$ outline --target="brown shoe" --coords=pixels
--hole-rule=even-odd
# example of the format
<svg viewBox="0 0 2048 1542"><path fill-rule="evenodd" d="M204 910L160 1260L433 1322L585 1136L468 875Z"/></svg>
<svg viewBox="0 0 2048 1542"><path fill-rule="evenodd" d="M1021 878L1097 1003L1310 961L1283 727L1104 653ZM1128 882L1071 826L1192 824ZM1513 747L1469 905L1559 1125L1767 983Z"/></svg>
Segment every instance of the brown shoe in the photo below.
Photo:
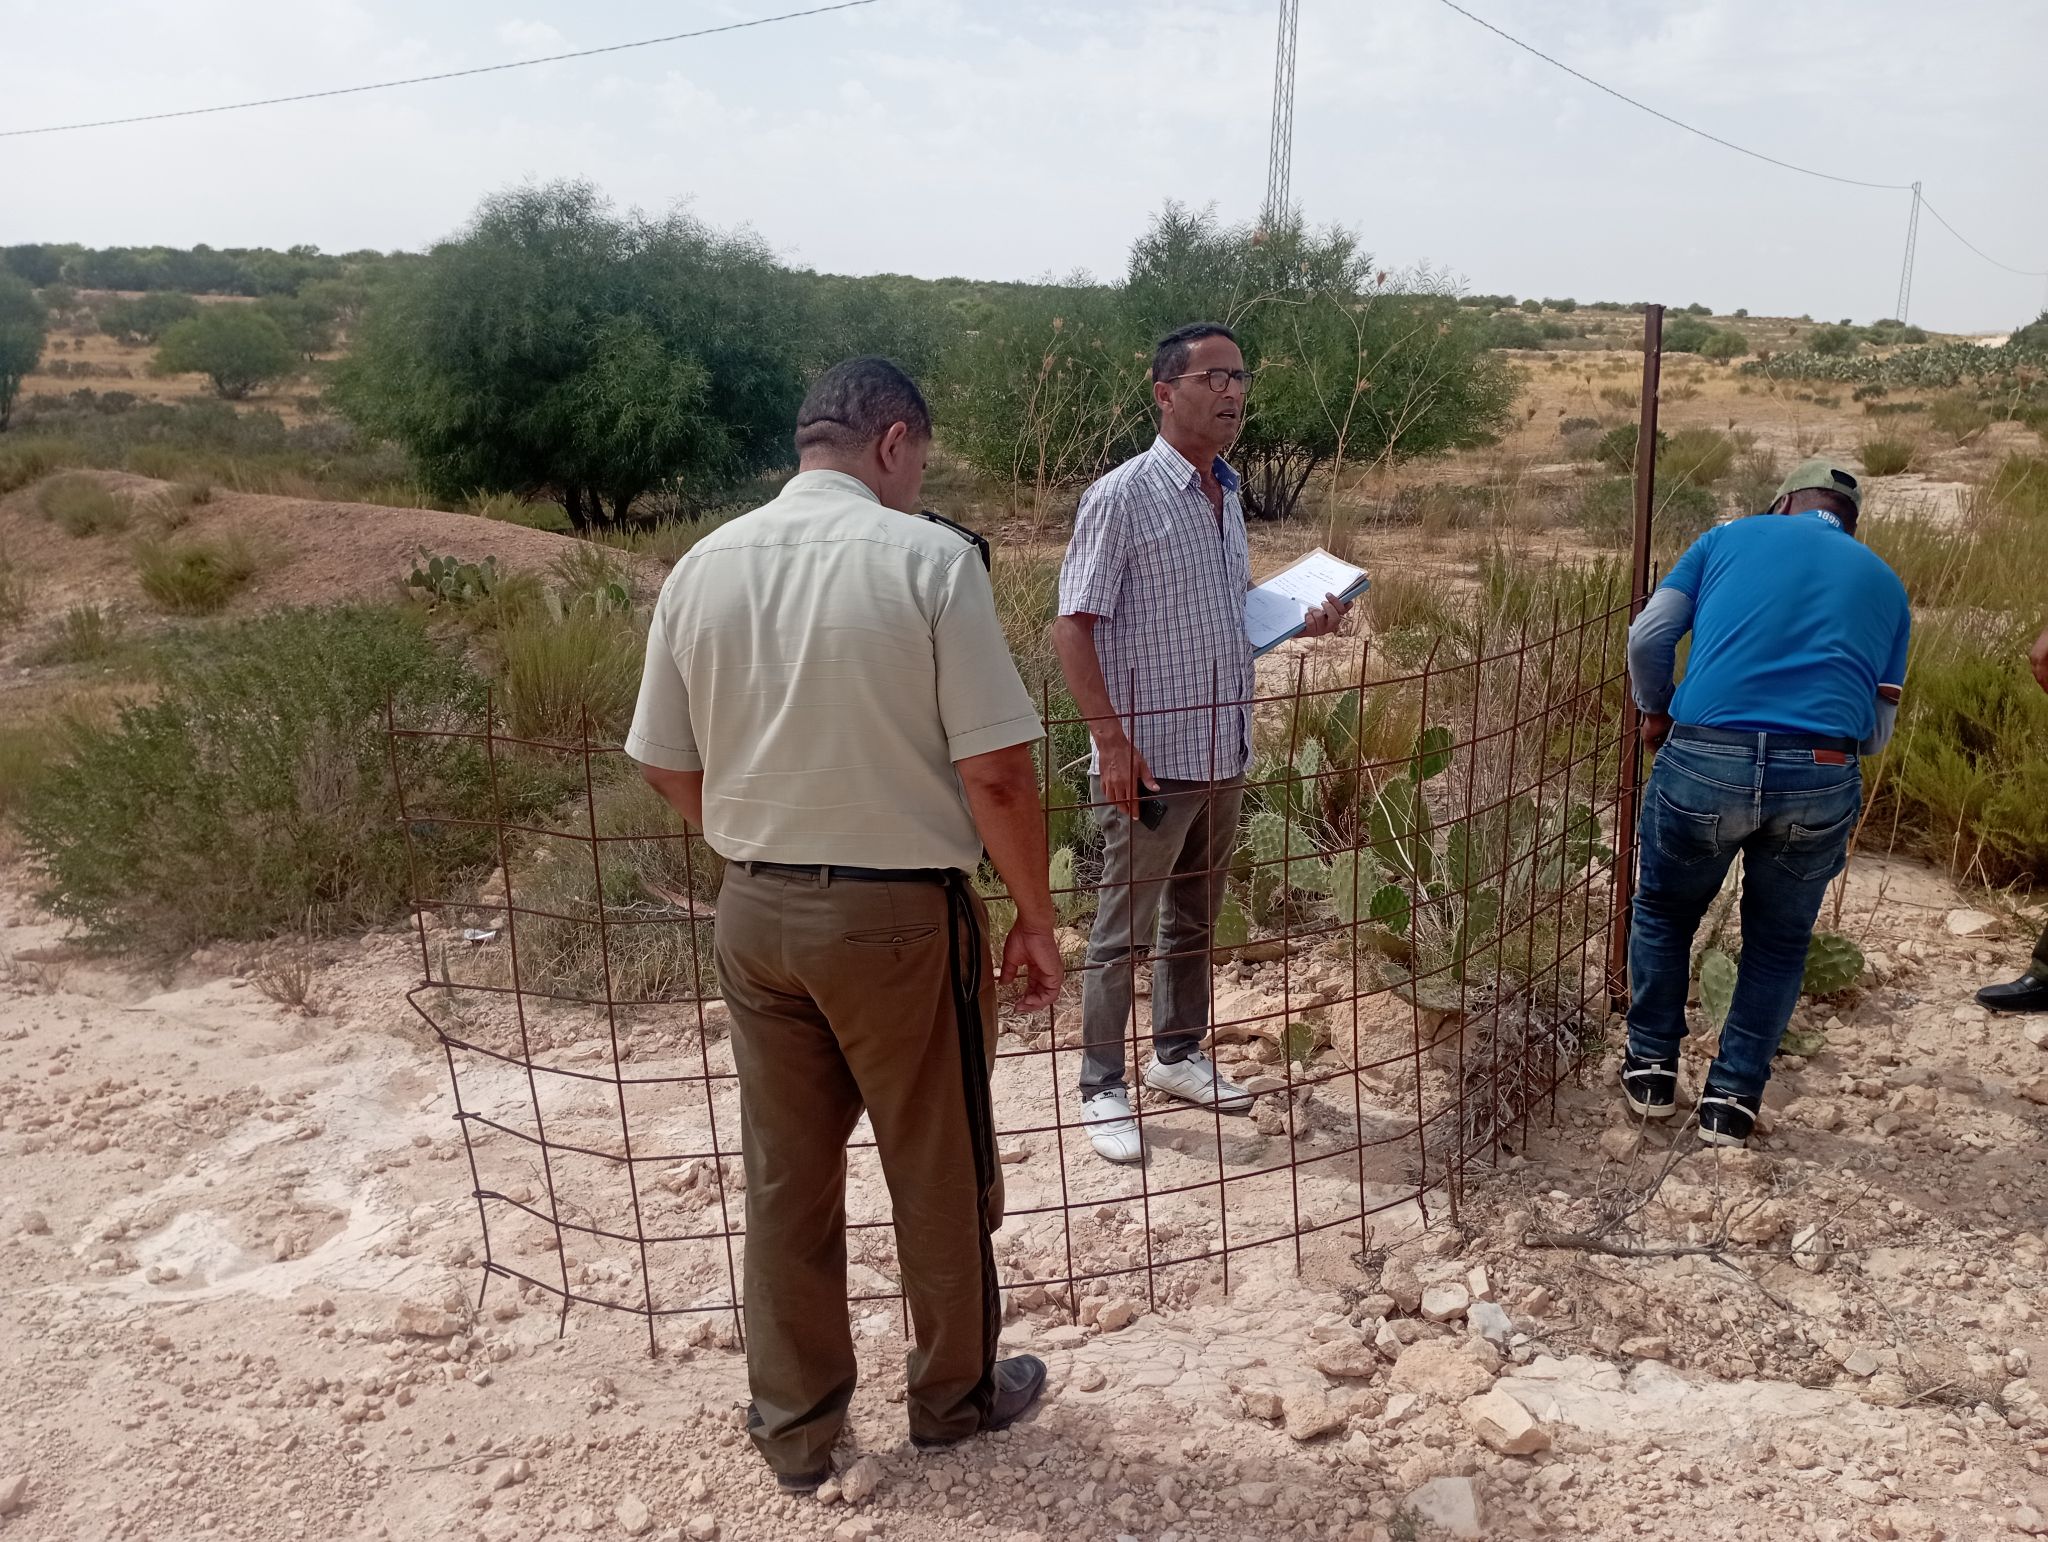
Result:
<svg viewBox="0 0 2048 1542"><path fill-rule="evenodd" d="M1047 1380L1047 1367L1039 1357L1023 1354L998 1361L993 1370L994 1391L989 1412L977 1434L1005 1429L1029 1411L1042 1396ZM957 1444L972 1435L940 1439L930 1439L913 1435L913 1444L922 1449L938 1449Z"/></svg>

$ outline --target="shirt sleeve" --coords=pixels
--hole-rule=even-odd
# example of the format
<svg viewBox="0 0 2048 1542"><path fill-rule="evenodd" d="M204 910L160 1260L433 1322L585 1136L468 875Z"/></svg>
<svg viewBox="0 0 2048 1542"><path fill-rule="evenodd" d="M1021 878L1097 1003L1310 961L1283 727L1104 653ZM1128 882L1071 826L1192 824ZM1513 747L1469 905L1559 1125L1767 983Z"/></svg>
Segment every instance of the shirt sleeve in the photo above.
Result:
<svg viewBox="0 0 2048 1542"><path fill-rule="evenodd" d="M1044 732L1040 717L1016 669L998 619L989 577L972 548L965 547L944 574L938 591L934 638L938 707L952 762L1038 740Z"/></svg>
<svg viewBox="0 0 2048 1542"><path fill-rule="evenodd" d="M1694 541L1680 557L1660 585L1659 592L1667 589L1676 591L1695 603L1698 599L1701 582L1704 575L1709 545L1717 532L1710 530Z"/></svg>
<svg viewBox="0 0 2048 1542"><path fill-rule="evenodd" d="M1675 690L1674 677L1676 644L1692 626L1695 608L1692 595L1674 584L1677 568L1657 591L1629 628L1627 644L1629 673L1637 706L1646 713L1667 714Z"/></svg>
<svg viewBox="0 0 2048 1542"><path fill-rule="evenodd" d="M691 721L688 687L674 653L666 622L667 606L657 603L650 623L641 684L631 726L624 745L627 755L641 764L679 772L698 772L704 769Z"/></svg>
<svg viewBox="0 0 2048 1542"><path fill-rule="evenodd" d="M1085 493L1077 511L1074 531L1062 564L1059 586L1059 614L1085 614L1106 617L1114 615L1133 550L1128 507L1123 499L1107 494L1099 482Z"/></svg>
<svg viewBox="0 0 2048 1542"><path fill-rule="evenodd" d="M1910 605L1902 595L1898 623L1886 667L1880 678L1880 686L1903 690L1907 670L1911 628L1911 616Z"/></svg>

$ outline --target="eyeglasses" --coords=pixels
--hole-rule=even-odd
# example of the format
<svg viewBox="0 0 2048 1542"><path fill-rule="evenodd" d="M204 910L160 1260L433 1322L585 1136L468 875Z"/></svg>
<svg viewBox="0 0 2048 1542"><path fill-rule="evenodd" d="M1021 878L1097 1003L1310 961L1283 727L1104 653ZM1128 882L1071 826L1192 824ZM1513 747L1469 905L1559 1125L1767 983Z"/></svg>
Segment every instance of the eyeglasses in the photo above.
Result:
<svg viewBox="0 0 2048 1542"><path fill-rule="evenodd" d="M1219 367L1203 371L1190 372L1168 378L1168 383L1193 378L1204 378L1212 392L1222 394L1230 384L1235 383L1248 392L1252 379L1251 371L1243 369L1226 370Z"/></svg>

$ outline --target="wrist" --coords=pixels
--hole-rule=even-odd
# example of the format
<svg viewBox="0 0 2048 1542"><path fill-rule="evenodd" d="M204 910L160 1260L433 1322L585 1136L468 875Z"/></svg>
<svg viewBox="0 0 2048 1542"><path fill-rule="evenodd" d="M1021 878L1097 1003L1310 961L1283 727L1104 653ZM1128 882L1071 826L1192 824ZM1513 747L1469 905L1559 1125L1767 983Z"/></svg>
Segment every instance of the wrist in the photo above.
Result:
<svg viewBox="0 0 2048 1542"><path fill-rule="evenodd" d="M1131 738L1116 718L1105 718L1090 721L1089 731L1099 752L1124 751L1131 747Z"/></svg>
<svg viewBox="0 0 2048 1542"><path fill-rule="evenodd" d="M1056 918L1049 906L1043 913L1020 910L1012 930L1028 933L1052 936L1056 930Z"/></svg>

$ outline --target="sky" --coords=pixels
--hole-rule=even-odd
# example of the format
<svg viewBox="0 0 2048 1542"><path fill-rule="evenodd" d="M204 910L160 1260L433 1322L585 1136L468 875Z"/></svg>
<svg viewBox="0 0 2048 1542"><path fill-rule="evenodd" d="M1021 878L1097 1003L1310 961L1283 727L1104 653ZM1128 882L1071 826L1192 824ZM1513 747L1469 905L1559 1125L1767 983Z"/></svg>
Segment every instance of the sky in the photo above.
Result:
<svg viewBox="0 0 2048 1542"><path fill-rule="evenodd" d="M679 204L712 225L751 227L789 262L826 271L1008 279L1122 271L1131 241L1168 200L1251 221L1264 199L1273 79L1275 0L1103 0L1096 4L881 0L862 8L729 34L461 80L178 121L0 139L0 241L418 248L457 233L486 193L524 182L581 177L622 205L658 212ZM1351 227L1384 267L1429 266L1480 292L1669 303L1865 321L1896 313L1911 194L1828 183L1758 162L1672 128L1534 59L1435 0L1301 0L1292 196L1308 220ZM1471 11L1591 76L1736 143L1847 178L1910 184L1993 259L2048 271L2048 4L2041 0L1462 0ZM72 0L0 0L8 64L0 130L165 111L541 56L773 14L807 0ZM1909 319L1941 330L2004 331L2048 306L2048 279L2003 273L1923 216Z"/></svg>

